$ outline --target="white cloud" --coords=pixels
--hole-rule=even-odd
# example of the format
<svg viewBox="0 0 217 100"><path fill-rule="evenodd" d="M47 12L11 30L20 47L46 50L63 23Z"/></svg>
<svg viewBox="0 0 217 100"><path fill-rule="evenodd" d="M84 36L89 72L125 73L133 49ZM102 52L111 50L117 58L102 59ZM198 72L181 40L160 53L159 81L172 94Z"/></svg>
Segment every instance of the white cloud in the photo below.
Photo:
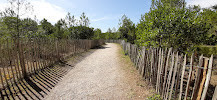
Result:
<svg viewBox="0 0 217 100"><path fill-rule="evenodd" d="M101 17L103 18L93 19L90 21L95 22L96 22L104 20L109 19L108 17Z"/></svg>
<svg viewBox="0 0 217 100"><path fill-rule="evenodd" d="M205 8L210 7L217 4L217 0L187 0L186 3L187 1L187 5L200 5L200 7Z"/></svg>
<svg viewBox="0 0 217 100"><path fill-rule="evenodd" d="M34 10L33 16L30 17L34 17L35 14L36 16L39 20L43 20L41 19L45 18L50 22L54 24L55 23L60 19L65 17L67 13L64 9L60 7L45 1L46 0L35 0L31 1L32 6L33 4Z"/></svg>
<svg viewBox="0 0 217 100"><path fill-rule="evenodd" d="M50 22L53 24L57 22L59 19L64 18L65 18L65 17L67 13L65 10L65 9L62 8L46 1L44 0L31 0L30 2L32 6L33 4L33 9L34 9L33 13L28 13L20 17L24 18L29 17L34 19L35 15L38 20L43 20L41 19L45 18ZM0 2L0 11L3 11L5 8L6 7L8 6L8 3L2 2Z"/></svg>

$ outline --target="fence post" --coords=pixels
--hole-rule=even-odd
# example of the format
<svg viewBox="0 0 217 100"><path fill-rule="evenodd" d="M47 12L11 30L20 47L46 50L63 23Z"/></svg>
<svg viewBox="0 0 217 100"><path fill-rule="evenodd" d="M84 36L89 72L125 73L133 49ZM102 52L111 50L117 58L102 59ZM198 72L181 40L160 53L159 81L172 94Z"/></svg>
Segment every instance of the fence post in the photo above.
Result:
<svg viewBox="0 0 217 100"><path fill-rule="evenodd" d="M18 51L19 59L22 71L23 77L26 77L27 75L25 64L24 57L23 49L22 44L19 38L17 43L18 47L17 45L18 48Z"/></svg>
<svg viewBox="0 0 217 100"><path fill-rule="evenodd" d="M205 100L206 95L208 88L211 77L212 71L213 57L213 56L212 54L209 60L209 64L207 73L206 80L204 88L202 95L201 100Z"/></svg>
<svg viewBox="0 0 217 100"><path fill-rule="evenodd" d="M185 54L184 58L182 72L181 79L180 88L179 99L177 100L181 100L183 88L183 81L185 72L186 62L186 56Z"/></svg>
<svg viewBox="0 0 217 100"><path fill-rule="evenodd" d="M179 60L178 56L178 52L177 52L175 61L175 65L173 73L172 82L170 90L169 99L170 100L172 95L174 86L175 84L175 80L177 72L178 60Z"/></svg>
<svg viewBox="0 0 217 100"><path fill-rule="evenodd" d="M160 47L159 53L158 57L159 55L158 64L157 78L156 88L156 92L159 93L159 88L160 84L159 86L160 80L161 70L160 65L161 67L160 63L161 65L161 49Z"/></svg>
<svg viewBox="0 0 217 100"><path fill-rule="evenodd" d="M200 83L198 92L197 96L197 100L199 100L201 97L202 90L205 82L207 69L208 61L207 57L206 59L205 57L204 62L203 68L204 68L201 74L202 74L201 79L202 79Z"/></svg>
<svg viewBox="0 0 217 100"><path fill-rule="evenodd" d="M164 82L163 80L163 87L162 92L161 95L162 93L162 98L163 98L165 94L165 90L167 77L167 72L169 64L169 60L171 52L172 52L172 48L170 48L167 54L166 65L164 71L165 75L164 73L164 80L163 78Z"/></svg>
<svg viewBox="0 0 217 100"><path fill-rule="evenodd" d="M202 69L198 68L197 73L197 75L195 81L193 90L191 98L193 100L195 100L197 97L198 92L199 88L198 88L201 82L201 74L202 76L201 72L202 74ZM199 67L202 67L203 65L203 61L204 63L203 59L203 55L201 55L199 59Z"/></svg>
<svg viewBox="0 0 217 100"><path fill-rule="evenodd" d="M192 77L193 63L193 53L191 57L190 68L188 77L187 84L185 94L184 100L188 100L187 99L189 92L190 82Z"/></svg>

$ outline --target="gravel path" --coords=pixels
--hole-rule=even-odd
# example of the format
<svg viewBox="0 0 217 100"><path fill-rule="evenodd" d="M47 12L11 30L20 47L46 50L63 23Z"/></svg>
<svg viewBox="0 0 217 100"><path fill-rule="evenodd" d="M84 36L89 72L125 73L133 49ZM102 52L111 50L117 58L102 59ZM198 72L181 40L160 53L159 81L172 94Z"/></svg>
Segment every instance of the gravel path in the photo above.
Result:
<svg viewBox="0 0 217 100"><path fill-rule="evenodd" d="M74 69L73 69L64 77L62 81L57 84L46 97L45 99L48 100L104 100L110 100L131 99L135 100L136 99L140 99L144 100L145 97L150 96L151 92L150 91L151 87L146 84L141 78L133 66L127 63L130 63L120 56L120 46L117 44L109 43L103 47L98 49L90 55L85 58L80 62L74 66ZM70 60L68 63L70 64Z"/></svg>

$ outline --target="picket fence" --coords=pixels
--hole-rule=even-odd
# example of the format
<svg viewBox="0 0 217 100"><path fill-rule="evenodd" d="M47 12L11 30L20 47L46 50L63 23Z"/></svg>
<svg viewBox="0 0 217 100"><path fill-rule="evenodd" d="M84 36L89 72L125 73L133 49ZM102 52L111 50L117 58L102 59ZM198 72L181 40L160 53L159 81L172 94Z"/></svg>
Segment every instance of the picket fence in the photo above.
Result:
<svg viewBox="0 0 217 100"><path fill-rule="evenodd" d="M160 94L162 99L165 100L169 100L173 99L178 100L217 100L217 86L214 90L214 88L209 88L212 70L213 68L213 55L209 58L201 56L196 58L193 54L189 57L187 55L181 54L178 52L173 51L172 48L162 49L164 48L143 47L139 47L134 44L132 44L128 43L123 40L106 40L106 42L111 43L118 43L122 45L126 55L128 55L133 63L135 64L136 68L139 72L144 78L146 80L150 82L155 87L156 93ZM207 91L212 91L211 93Z"/></svg>
<svg viewBox="0 0 217 100"><path fill-rule="evenodd" d="M84 52L91 48L104 44L104 40L78 40L64 39L56 40L58 39L36 38L20 38L19 40L9 38L11 39L1 39L0 42L0 90L2 90L8 87L22 79L28 76L36 73L43 69L52 65L56 62L63 61L66 57L78 54L79 53Z"/></svg>

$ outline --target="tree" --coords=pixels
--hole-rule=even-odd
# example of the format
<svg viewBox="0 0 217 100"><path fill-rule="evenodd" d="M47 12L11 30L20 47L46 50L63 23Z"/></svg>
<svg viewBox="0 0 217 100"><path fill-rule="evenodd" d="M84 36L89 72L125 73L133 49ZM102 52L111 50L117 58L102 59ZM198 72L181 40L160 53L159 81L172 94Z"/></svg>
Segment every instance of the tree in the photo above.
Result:
<svg viewBox="0 0 217 100"><path fill-rule="evenodd" d="M65 21L63 19L59 19L61 20L58 20L56 24L54 26L55 28L55 32L54 33L55 37L59 38L57 39L67 38L68 35L63 33L65 33L64 30L65 32L64 27Z"/></svg>
<svg viewBox="0 0 217 100"><path fill-rule="evenodd" d="M119 24L120 26L118 30L119 30L120 34L120 38L124 39L128 39L126 40L132 43L134 43L135 38L136 40L135 30L136 28L134 23L125 15L123 15L121 19Z"/></svg>
<svg viewBox="0 0 217 100"><path fill-rule="evenodd" d="M113 27L112 30L113 33L116 33L117 31L115 27Z"/></svg>
<svg viewBox="0 0 217 100"><path fill-rule="evenodd" d="M11 36L15 36L17 38L21 37L19 36L24 34L19 34L24 32L21 32L21 28L20 30L22 24L19 22L21 21L20 18L21 16L25 15L25 14L33 11L33 8L31 4L29 4L31 3L25 0L8 0L8 1L10 4L11 5L4 9L6 10L0 13L2 14L0 14L2 17L6 17L10 19L11 17L11 22L12 22L14 26L12 27L16 28L16 32L12 34L16 34ZM16 22L14 21L14 17L16 17Z"/></svg>
<svg viewBox="0 0 217 100"><path fill-rule="evenodd" d="M65 20L67 28L72 27L76 25L76 20L74 16L70 16L72 15L68 12L68 13L65 18Z"/></svg>
<svg viewBox="0 0 217 100"><path fill-rule="evenodd" d="M102 34L101 30L97 28L97 29L94 30L94 34L93 39L100 39L101 34Z"/></svg>
<svg viewBox="0 0 217 100"><path fill-rule="evenodd" d="M38 23L34 20L33 20L30 18L26 18L22 20L21 19L22 27L20 28L24 31L22 31L24 35L25 34L27 37L31 37L31 35L35 34L38 30Z"/></svg>
<svg viewBox="0 0 217 100"><path fill-rule="evenodd" d="M204 44L213 45L215 45L217 42L217 10L215 10L215 6L213 6L211 10L211 8L204 8L202 12L201 11L201 15L206 22L210 24L211 24L211 26L208 33L208 37L205 42Z"/></svg>
<svg viewBox="0 0 217 100"><path fill-rule="evenodd" d="M205 18L201 15L201 10L199 6L194 6L186 8L185 6L185 2L180 5L179 4L178 2L183 2L183 0L164 0L166 1L159 0L155 0L150 11L141 17L140 22L137 27L136 35L137 37L137 44L140 45L163 47L172 47L182 52L191 51L197 45L204 43L206 39L208 34L208 30L210 29L210 25L209 21L203 19Z"/></svg>
<svg viewBox="0 0 217 100"><path fill-rule="evenodd" d="M21 28L21 23L20 16L21 16L27 13L28 12L32 11L32 7L30 3L25 0L8 0L8 1L10 4L11 5L7 8L6 8L4 12L1 12L1 17L5 17L9 22L13 22L13 23L14 26L11 27L14 29L16 29L11 31L10 30L9 28L8 32L9 30L11 34L13 33L12 38L15 42L16 40L16 45L18 48L18 53L20 59L21 57L20 61L19 63L20 63L22 70L22 72L25 78L27 76L25 64L24 59L21 59L24 58L23 51L20 46L21 46L20 43L20 37L25 35L26 34L21 34L23 30ZM14 23L14 22L16 19L16 23Z"/></svg>
<svg viewBox="0 0 217 100"><path fill-rule="evenodd" d="M40 26L42 30L42 34L49 35L53 33L54 33L54 27L51 23L47 21L48 20L44 18L44 19L40 21Z"/></svg>
<svg viewBox="0 0 217 100"><path fill-rule="evenodd" d="M79 19L80 26L84 26L88 27L90 23L89 22L88 16L87 18L85 14L84 11L80 17L80 21Z"/></svg>

